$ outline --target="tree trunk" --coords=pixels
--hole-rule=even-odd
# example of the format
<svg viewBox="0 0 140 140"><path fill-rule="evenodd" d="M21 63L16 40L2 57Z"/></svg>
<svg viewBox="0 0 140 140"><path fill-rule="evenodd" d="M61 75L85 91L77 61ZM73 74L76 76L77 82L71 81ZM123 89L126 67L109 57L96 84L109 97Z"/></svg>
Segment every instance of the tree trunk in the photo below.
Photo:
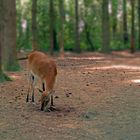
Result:
<svg viewBox="0 0 140 140"><path fill-rule="evenodd" d="M87 17L88 17L88 7L89 3L86 3L88 2L84 0L84 13L83 17L84 23L85 24L84 27L85 34L87 43L89 45L89 49L87 50L91 51L95 51L95 47L92 41L93 40L93 36L91 36L90 27Z"/></svg>
<svg viewBox="0 0 140 140"><path fill-rule="evenodd" d="M117 31L117 16L118 4L118 0L113 1L115 0L113 0L112 3L112 31L114 39Z"/></svg>
<svg viewBox="0 0 140 140"><path fill-rule="evenodd" d="M139 29L138 38L138 47L140 50L140 0L138 0L138 31Z"/></svg>
<svg viewBox="0 0 140 140"><path fill-rule="evenodd" d="M0 5L0 76L2 73L2 44L3 38L2 40L3 33L2 35L3 29L3 0L1 0Z"/></svg>
<svg viewBox="0 0 140 140"><path fill-rule="evenodd" d="M123 0L123 38L124 44L128 43L129 38L128 37L128 33L127 20L127 1L125 0Z"/></svg>
<svg viewBox="0 0 140 140"><path fill-rule="evenodd" d="M50 16L50 54L53 55L54 51L55 48L57 50L58 49L57 38L57 33L55 27L55 20L54 5L54 1L52 0L50 0L50 8L49 12Z"/></svg>
<svg viewBox="0 0 140 140"><path fill-rule="evenodd" d="M4 29L3 31L4 27L4 2L3 4L4 0L1 0L0 3L0 82L4 82L5 81L10 80L10 78L6 76L3 72L2 67L2 53L3 49L2 51L3 43L3 37Z"/></svg>
<svg viewBox="0 0 140 140"><path fill-rule="evenodd" d="M136 25L134 25L135 19L135 0L131 0L132 11L131 12L131 53L134 53L135 51L135 30L134 26Z"/></svg>
<svg viewBox="0 0 140 140"><path fill-rule="evenodd" d="M85 31L87 42L88 43L90 47L89 51L95 51L95 48L92 41L90 32L88 23L85 21Z"/></svg>
<svg viewBox="0 0 140 140"><path fill-rule="evenodd" d="M38 49L37 36L37 15L36 17L37 13L37 0L32 0L32 46L33 50L37 50Z"/></svg>
<svg viewBox="0 0 140 140"><path fill-rule="evenodd" d="M60 56L63 57L64 57L64 26L63 28L64 20L64 0L59 0L59 4L60 18L60 25L59 38L60 46L59 44L60 48Z"/></svg>
<svg viewBox="0 0 140 140"><path fill-rule="evenodd" d="M50 19L50 53L52 56L54 52L54 48L56 51L58 48L57 37L57 33L55 27L55 20L54 5L54 1L52 0L50 0L50 6L49 4L50 10L49 9Z"/></svg>
<svg viewBox="0 0 140 140"><path fill-rule="evenodd" d="M80 45L80 40L79 27L79 7L78 0L75 0L75 50L78 54L79 53L81 52Z"/></svg>
<svg viewBox="0 0 140 140"><path fill-rule="evenodd" d="M14 0L4 0L4 12L5 10L4 19L4 44L3 42L4 48L4 52L5 50L4 57L4 66L5 70L12 71L14 71L19 70L19 66L16 59L17 58L16 45L16 1Z"/></svg>
<svg viewBox="0 0 140 140"><path fill-rule="evenodd" d="M109 16L109 9L108 11L109 0L102 0L102 51L105 52L109 52L110 50L110 31Z"/></svg>
<svg viewBox="0 0 140 140"><path fill-rule="evenodd" d="M18 5L17 14L17 23L18 21L17 30L17 40L18 52L21 48L23 43L23 37L22 24L22 14L21 10L22 6L21 5L21 0L17 0L17 7Z"/></svg>

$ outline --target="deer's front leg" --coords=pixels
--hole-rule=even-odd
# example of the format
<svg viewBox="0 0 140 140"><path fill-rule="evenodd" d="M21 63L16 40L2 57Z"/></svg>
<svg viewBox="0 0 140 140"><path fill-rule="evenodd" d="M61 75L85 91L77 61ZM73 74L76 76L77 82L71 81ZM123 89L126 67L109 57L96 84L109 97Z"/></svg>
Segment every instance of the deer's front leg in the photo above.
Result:
<svg viewBox="0 0 140 140"><path fill-rule="evenodd" d="M36 82L35 76L33 74L32 76L32 82L31 87L32 85L32 102L34 102L34 90Z"/></svg>
<svg viewBox="0 0 140 140"><path fill-rule="evenodd" d="M28 89L26 98L26 102L30 101L29 100L29 96L31 88L32 80L32 75L31 74L27 74L29 75L28 82Z"/></svg>

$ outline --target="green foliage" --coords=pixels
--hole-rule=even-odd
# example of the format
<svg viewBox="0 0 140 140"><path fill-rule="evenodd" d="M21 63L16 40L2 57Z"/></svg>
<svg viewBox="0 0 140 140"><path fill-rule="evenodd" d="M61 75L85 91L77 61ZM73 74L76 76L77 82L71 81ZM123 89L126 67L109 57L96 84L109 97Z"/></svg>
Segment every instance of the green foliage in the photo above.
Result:
<svg viewBox="0 0 140 140"><path fill-rule="evenodd" d="M19 0L17 0L17 5L16 3L17 11L17 49L20 50L20 49L29 50L31 49L31 11L30 13L31 9L31 2L29 1L24 2L23 6L22 4L21 6L21 1Z"/></svg>
<svg viewBox="0 0 140 140"><path fill-rule="evenodd" d="M18 0L17 5L17 12L18 18L17 22L18 32L17 42L18 50L22 49L29 50L30 50L32 45L31 42L31 14L29 14L29 11L31 11L31 2L26 2L22 9ZM38 0L37 15L38 42L39 46L38 46L40 50L43 50L48 51L50 46L50 29L49 24L50 20L49 15L49 1L46 1ZM74 51L75 45L75 36L74 25L75 21L74 12L74 2L72 1L64 1L65 13L64 12L65 17L64 30L64 49L70 51ZM94 23L93 26L89 26L89 30L91 35L91 39L97 51L100 45L101 46L100 42L100 38L101 38L99 34L97 35L98 30L100 29L99 24L100 19L100 15L98 14L100 10L96 7L100 5L99 4L98 2L94 2L94 6L92 0L85 0L84 3L88 12L86 16L84 17L87 22L90 23ZM58 33L61 32L60 28L61 26L59 20L60 22L59 7L57 0L54 4L55 12L55 20L56 18L55 25L57 33L57 42L59 42L59 40ZM83 30L80 34L81 45L81 49L84 51L88 50L92 50L87 42L85 38L85 33L84 28ZM23 32L22 26L22 22L23 18L27 22L27 26L26 31ZM97 16L94 19L93 16Z"/></svg>
<svg viewBox="0 0 140 140"><path fill-rule="evenodd" d="M79 20L82 21L88 25L87 29L86 30L84 25L82 31L80 31L80 44L82 51L100 51L102 48L102 26L101 24L102 18L101 14L102 10L102 2L99 0L79 0ZM21 5L20 0L17 0L17 42L18 50L23 49L28 50L32 49L32 45L31 40L32 40L31 25L31 10L32 4L30 0L26 1L25 5ZM123 29L122 14L123 10L122 1L118 0L112 0L114 1L109 1L109 6L111 11L109 12L110 20L110 30L115 33L111 33L110 48L112 50L122 50L127 49L129 48L129 44L125 45L123 43ZM40 50L43 50L48 51L50 47L50 29L49 0L47 1L42 0L38 0L37 7L37 26L38 46ZM75 20L74 1L70 0L66 1L67 0L64 0L64 49L67 51L74 51L75 49ZM57 46L56 51L59 51L59 34L61 31L59 5L59 1L54 1L54 9L56 37L56 42ZM131 18L131 6L129 2L127 2L128 32L130 36ZM23 18L27 22L27 26L26 30L23 31L23 27L22 26L23 22ZM88 31L90 40L93 45L94 46L91 45L87 39L86 31ZM137 22L136 20L136 24L137 26ZM138 28L136 28L137 32Z"/></svg>
<svg viewBox="0 0 140 140"><path fill-rule="evenodd" d="M11 64L5 65L4 64L4 69L7 71L19 71L20 69L20 65L16 62Z"/></svg>
<svg viewBox="0 0 140 140"><path fill-rule="evenodd" d="M83 42L82 41L80 47L83 51L87 51L87 44L86 44Z"/></svg>
<svg viewBox="0 0 140 140"><path fill-rule="evenodd" d="M7 81L12 81L5 73L1 72L0 73L0 83Z"/></svg>
<svg viewBox="0 0 140 140"><path fill-rule="evenodd" d="M49 42L45 42L45 39L44 41L40 41L39 44L40 48L39 46L39 50L44 51L48 51L49 49Z"/></svg>
<svg viewBox="0 0 140 140"><path fill-rule="evenodd" d="M111 46L110 44L111 50L115 50L115 51L119 50L123 50L126 49L126 44L125 47L121 41L111 41Z"/></svg>
<svg viewBox="0 0 140 140"><path fill-rule="evenodd" d="M75 44L73 40L69 40L68 43L65 44L64 49L67 51L74 51Z"/></svg>
<svg viewBox="0 0 140 140"><path fill-rule="evenodd" d="M49 33L50 32L49 29L49 1L40 1L42 0L38 1L38 5L37 12L38 10L37 14L37 18L38 28L37 26L38 30L38 36L39 48L42 50L48 50L50 42Z"/></svg>

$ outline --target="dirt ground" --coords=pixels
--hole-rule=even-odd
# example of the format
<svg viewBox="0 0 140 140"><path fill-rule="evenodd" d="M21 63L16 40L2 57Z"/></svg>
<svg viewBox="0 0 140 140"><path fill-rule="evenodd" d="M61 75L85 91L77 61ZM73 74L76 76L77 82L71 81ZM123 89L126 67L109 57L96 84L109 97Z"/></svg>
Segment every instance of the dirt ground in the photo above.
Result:
<svg viewBox="0 0 140 140"><path fill-rule="evenodd" d="M39 94L36 88L35 103L27 103L25 102L28 86L26 64L26 60L20 62L23 71L17 72L7 73L14 80L11 82L7 82L0 84L0 140L140 140L140 52L132 55L127 52L115 52L107 55L99 53L84 53L79 55L67 54L66 58L62 59L58 57L55 57L58 67L58 73L55 88L54 102L57 111L47 112L40 111Z"/></svg>

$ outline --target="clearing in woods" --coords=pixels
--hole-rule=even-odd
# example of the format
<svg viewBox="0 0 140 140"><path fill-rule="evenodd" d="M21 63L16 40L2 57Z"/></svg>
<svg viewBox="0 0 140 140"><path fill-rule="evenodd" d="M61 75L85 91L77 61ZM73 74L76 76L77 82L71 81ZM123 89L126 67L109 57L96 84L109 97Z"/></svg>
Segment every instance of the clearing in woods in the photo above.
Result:
<svg viewBox="0 0 140 140"><path fill-rule="evenodd" d="M28 85L27 82L26 60L20 62L21 66L23 70L19 72L12 72L7 74L14 80L11 82L7 82L0 84L0 140L139 140L140 138L140 52L132 55L125 51L126 52L115 52L111 54L91 53L86 53L78 55L68 54L65 59L55 58L58 66L58 71L57 80L55 86L55 97L54 101L57 111L45 112L40 111L40 107L38 91L36 89L35 99L35 103L27 103L25 102Z"/></svg>

